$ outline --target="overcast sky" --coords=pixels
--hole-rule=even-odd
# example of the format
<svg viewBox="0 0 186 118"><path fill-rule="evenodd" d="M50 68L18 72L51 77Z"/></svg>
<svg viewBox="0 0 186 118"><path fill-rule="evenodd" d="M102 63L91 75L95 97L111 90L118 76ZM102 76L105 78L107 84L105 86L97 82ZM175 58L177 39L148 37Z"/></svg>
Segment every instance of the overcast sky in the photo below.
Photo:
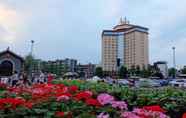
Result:
<svg viewBox="0 0 186 118"><path fill-rule="evenodd" d="M96 63L101 63L101 33L103 29L110 29L117 24L121 16L124 17L126 16L131 23L147 27L150 29L149 34L149 43L150 63L159 60L167 61L171 67L172 65L172 46L176 46L176 59L177 65L186 65L186 0L181 0L181 3L176 0L0 0L0 50L5 50L9 45L13 51L23 56L29 53L30 49L30 40L35 40L34 56L46 60L50 59L73 58L77 59L84 64L89 62Z"/></svg>

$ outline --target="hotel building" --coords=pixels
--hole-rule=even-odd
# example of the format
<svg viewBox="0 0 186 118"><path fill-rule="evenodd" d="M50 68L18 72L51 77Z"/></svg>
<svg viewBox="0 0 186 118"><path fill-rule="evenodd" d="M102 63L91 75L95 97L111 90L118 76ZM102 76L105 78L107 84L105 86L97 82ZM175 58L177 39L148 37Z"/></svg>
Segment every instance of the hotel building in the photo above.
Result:
<svg viewBox="0 0 186 118"><path fill-rule="evenodd" d="M147 66L149 62L149 56L148 51L149 53L148 46L148 28L142 27L143 26L134 25L130 24L126 19L124 21L121 19L119 24L116 26L111 30L103 30L102 35L102 66L104 71L113 72L117 72L119 68L123 65L128 66L126 67L130 68L133 66L140 66L140 68L147 67Z"/></svg>

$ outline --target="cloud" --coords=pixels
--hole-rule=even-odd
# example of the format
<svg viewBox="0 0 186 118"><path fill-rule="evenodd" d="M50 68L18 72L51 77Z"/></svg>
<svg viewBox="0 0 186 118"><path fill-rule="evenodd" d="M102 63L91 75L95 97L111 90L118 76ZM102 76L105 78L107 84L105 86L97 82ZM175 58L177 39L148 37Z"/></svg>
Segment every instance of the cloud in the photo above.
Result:
<svg viewBox="0 0 186 118"><path fill-rule="evenodd" d="M0 42L5 42L4 45L8 42L16 42L16 51L19 52L23 50L28 50L30 40L35 40L35 52L39 58L46 59L50 56L51 58L72 57L78 58L81 62L85 62L95 60L94 62L100 62L101 52L101 33L103 29L109 29L116 25L120 17L127 17L131 22L133 24L144 26L149 28L150 56L150 62L161 60L169 61L169 65L172 65L172 52L171 48L174 44L177 48L177 58L178 64L185 64L184 58L186 58L184 52L186 48L184 45L186 42L185 34L186 30L186 13L185 15L186 7L185 8L186 0L179 2L176 0L32 0L28 1L22 0L0 0ZM46 48L46 46L50 46L52 48Z"/></svg>
<svg viewBox="0 0 186 118"><path fill-rule="evenodd" d="M19 28L21 26L19 26L21 22L21 20L20 16L16 10L11 8L4 4L0 4L0 41L3 41L7 43L12 43L17 39Z"/></svg>
<svg viewBox="0 0 186 118"><path fill-rule="evenodd" d="M8 46L11 45L19 40L20 41L22 36L24 35L24 27L26 23L25 20L26 22L26 15L22 12L5 2L1 2L0 7L0 42L4 42L4 44Z"/></svg>
<svg viewBox="0 0 186 118"><path fill-rule="evenodd" d="M111 18L116 17L122 17L120 16L122 12L123 7L122 9L123 4L122 6L123 0L102 0L103 2L102 6L103 4L102 9L104 9L104 13L105 17Z"/></svg>

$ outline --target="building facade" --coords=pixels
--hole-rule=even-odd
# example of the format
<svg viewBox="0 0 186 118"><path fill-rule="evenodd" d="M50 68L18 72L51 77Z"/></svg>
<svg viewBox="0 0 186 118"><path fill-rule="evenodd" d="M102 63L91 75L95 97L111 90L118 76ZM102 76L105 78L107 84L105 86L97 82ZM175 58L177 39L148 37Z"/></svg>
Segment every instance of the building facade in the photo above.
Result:
<svg viewBox="0 0 186 118"><path fill-rule="evenodd" d="M117 72L119 68L123 65L128 66L126 67L131 68L133 66L140 66L140 68L147 67L148 63L149 63L148 46L148 28L143 27L135 25L130 24L129 22L125 20L126 21L121 20L119 24L120 25L115 26L112 30L103 30L102 35L102 66L104 71L115 72Z"/></svg>
<svg viewBox="0 0 186 118"><path fill-rule="evenodd" d="M24 63L24 59L20 56L9 50L9 47L6 51L0 52L0 76L10 76L14 73L13 72L21 73L19 72L23 71Z"/></svg>
<svg viewBox="0 0 186 118"><path fill-rule="evenodd" d="M41 71L41 70L45 72L49 72L60 76L63 75L68 72L76 72L77 68L77 60L73 59L69 59L67 58L65 59L60 60L48 61L44 61L37 59L35 59L32 65L32 72L37 72Z"/></svg>
<svg viewBox="0 0 186 118"><path fill-rule="evenodd" d="M81 65L83 64L79 64L77 68L77 71L80 76L80 77L91 78L95 75L95 73L96 65L92 64L87 64Z"/></svg>

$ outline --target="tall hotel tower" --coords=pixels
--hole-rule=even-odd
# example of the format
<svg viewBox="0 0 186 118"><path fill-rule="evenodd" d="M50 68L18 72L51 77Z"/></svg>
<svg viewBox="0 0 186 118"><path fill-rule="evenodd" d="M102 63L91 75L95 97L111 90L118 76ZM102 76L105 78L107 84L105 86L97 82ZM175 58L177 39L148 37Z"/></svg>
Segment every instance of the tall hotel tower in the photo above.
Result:
<svg viewBox="0 0 186 118"><path fill-rule="evenodd" d="M143 26L134 25L130 24L126 19L124 21L121 19L119 24L116 26L111 30L103 30L102 35L102 66L104 71L111 72L117 72L119 68L123 65L128 66L126 67L131 68L133 66L140 66L140 68L147 67L148 63L149 63L148 46L148 28L142 27Z"/></svg>

